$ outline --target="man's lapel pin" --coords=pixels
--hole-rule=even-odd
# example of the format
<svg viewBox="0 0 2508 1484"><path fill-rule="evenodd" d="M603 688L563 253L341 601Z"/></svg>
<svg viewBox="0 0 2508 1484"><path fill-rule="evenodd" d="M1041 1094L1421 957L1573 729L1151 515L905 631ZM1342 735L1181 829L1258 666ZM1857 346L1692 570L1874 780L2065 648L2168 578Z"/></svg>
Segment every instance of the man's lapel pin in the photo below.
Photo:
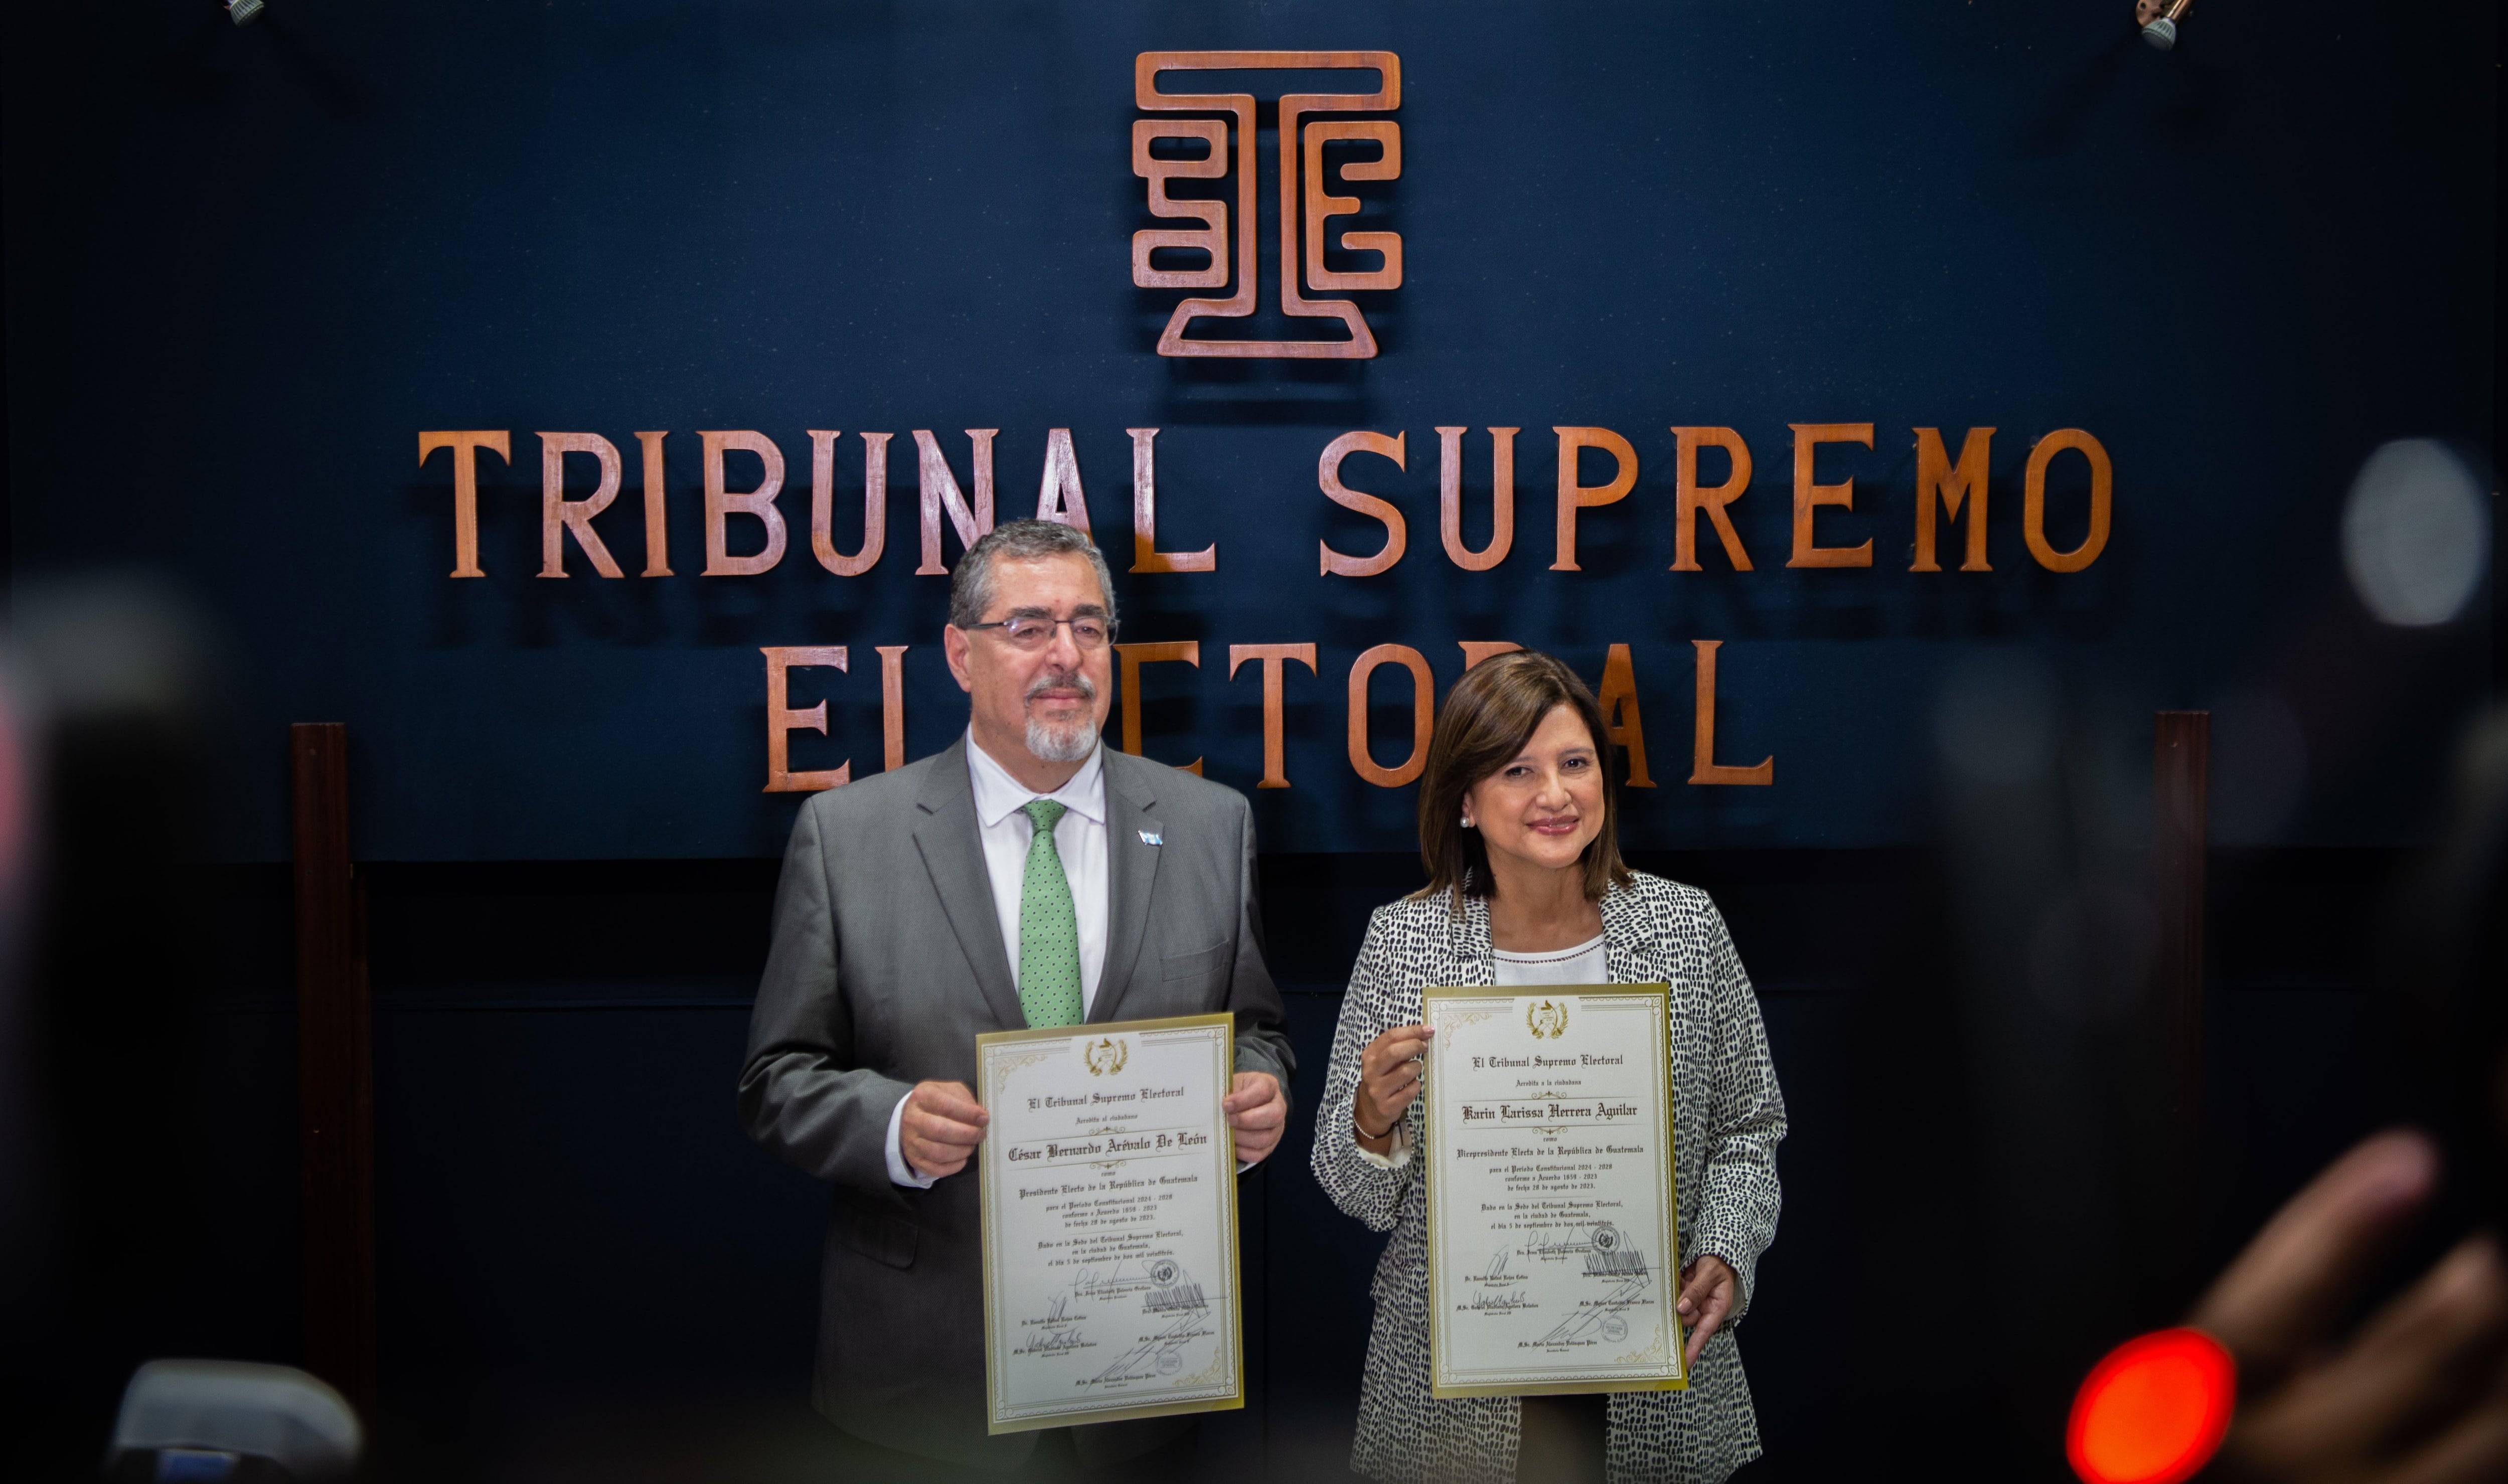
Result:
<svg viewBox="0 0 2508 1484"><path fill-rule="evenodd" d="M1139 838L1143 844L1156 847L1162 845L1162 835L1159 832L1143 830L1137 832Z"/></svg>

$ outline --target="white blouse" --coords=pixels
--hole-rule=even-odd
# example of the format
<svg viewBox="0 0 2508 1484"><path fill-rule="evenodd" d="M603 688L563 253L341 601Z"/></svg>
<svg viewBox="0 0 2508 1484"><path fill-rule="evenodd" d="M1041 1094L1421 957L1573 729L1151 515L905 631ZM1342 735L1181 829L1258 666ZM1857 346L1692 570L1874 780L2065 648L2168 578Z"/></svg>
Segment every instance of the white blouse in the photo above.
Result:
<svg viewBox="0 0 2508 1484"><path fill-rule="evenodd" d="M1534 953L1521 953L1493 949L1494 983L1499 986L1561 985L1596 985L1608 983L1604 935L1600 934L1576 947Z"/></svg>

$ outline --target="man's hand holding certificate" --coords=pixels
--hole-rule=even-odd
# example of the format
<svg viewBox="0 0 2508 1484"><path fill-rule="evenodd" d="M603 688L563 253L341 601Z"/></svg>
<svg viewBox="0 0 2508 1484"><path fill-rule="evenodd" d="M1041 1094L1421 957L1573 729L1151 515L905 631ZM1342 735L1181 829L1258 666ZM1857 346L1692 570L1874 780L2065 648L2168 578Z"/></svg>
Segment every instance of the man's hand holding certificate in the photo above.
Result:
<svg viewBox="0 0 2508 1484"><path fill-rule="evenodd" d="M1432 1390L1439 1396L1676 1389L1686 1385L1678 1297L1664 985L1593 985L1513 992L1487 988L1425 989L1427 1134Z"/></svg>
<svg viewBox="0 0 2508 1484"><path fill-rule="evenodd" d="M980 1149L989 1426L994 1432L1242 1406L1236 1197L1236 1159L1229 1117L1267 1110L1278 1092L1272 1079L1232 1092L1233 1020L1220 1015L978 1036L978 1085L988 1120Z"/></svg>

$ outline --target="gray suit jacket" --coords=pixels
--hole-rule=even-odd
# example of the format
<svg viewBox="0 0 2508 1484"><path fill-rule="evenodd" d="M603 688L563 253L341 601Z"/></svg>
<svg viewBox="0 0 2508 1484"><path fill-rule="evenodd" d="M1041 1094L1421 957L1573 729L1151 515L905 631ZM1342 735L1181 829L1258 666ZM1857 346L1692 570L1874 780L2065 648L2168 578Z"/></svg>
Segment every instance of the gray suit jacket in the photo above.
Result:
<svg viewBox="0 0 2508 1484"><path fill-rule="evenodd" d="M978 1197L974 1166L922 1191L891 1183L884 1154L892 1110L918 1081L976 1082L976 1035L1025 1027L986 872L963 739L940 755L815 796L801 809L782 867L771 953L756 1001L737 1097L746 1128L760 1144L833 1187L833 1209L823 1251L823 1301L814 1402L832 1422L861 1437L915 1453L999 1467L1020 1464L1034 1445L1033 1432L986 1435ZM1241 795L1190 774L1108 749L1103 760L1108 817L1109 945L1089 1021L1234 1011L1237 1069L1272 1072L1285 1090L1294 1064L1261 942L1250 809ZM1171 1419L1079 1428L1083 1458L1097 1464L1147 1450L1179 1430Z"/></svg>

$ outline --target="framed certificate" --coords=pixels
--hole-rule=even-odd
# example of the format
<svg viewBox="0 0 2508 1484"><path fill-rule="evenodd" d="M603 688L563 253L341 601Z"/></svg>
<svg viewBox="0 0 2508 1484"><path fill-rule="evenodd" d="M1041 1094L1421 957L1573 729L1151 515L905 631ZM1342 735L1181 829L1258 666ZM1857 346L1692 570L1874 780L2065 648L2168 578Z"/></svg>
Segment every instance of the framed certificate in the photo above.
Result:
<svg viewBox="0 0 2508 1484"><path fill-rule="evenodd" d="M1510 989L1431 987L1423 990L1423 1021L1434 1030L1424 1070L1426 1181L1432 1391L1437 1397L1683 1389L1683 1337L1677 1314L1678 1257L1668 1059L1668 986L1659 983Z"/></svg>
<svg viewBox="0 0 2508 1484"><path fill-rule="evenodd" d="M991 1119L979 1152L988 1426L993 1433L1242 1406L1244 1395L1235 1152L1222 1105L1234 1065L1233 1016L1203 1016L978 1035L977 1091Z"/></svg>

